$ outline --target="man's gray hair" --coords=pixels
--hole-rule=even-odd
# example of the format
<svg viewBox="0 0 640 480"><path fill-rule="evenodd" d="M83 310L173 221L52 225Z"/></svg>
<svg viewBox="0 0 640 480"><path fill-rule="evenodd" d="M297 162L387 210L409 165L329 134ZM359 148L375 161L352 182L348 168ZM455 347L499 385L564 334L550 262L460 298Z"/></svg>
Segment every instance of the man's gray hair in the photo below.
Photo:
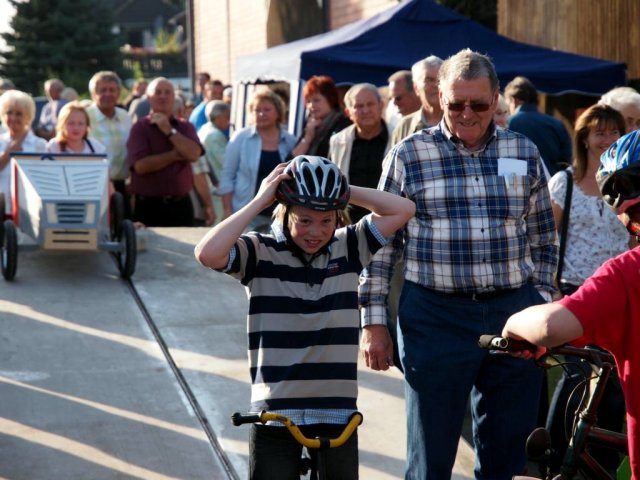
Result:
<svg viewBox="0 0 640 480"><path fill-rule="evenodd" d="M628 106L634 106L640 109L640 93L631 87L616 87L602 95L598 103L608 106L618 111L620 111Z"/></svg>
<svg viewBox="0 0 640 480"><path fill-rule="evenodd" d="M175 87L174 85L168 78L164 77L157 77L152 80L148 84L146 92L147 96L153 96L156 88L159 83L166 83L171 86L171 88L175 95Z"/></svg>
<svg viewBox="0 0 640 480"><path fill-rule="evenodd" d="M412 72L408 70L400 70L391 75L388 79L388 83L390 84L393 82L398 84L403 82L406 90L410 92L413 91L413 85Z"/></svg>
<svg viewBox="0 0 640 480"><path fill-rule="evenodd" d="M212 100L207 103L205 107L205 114L207 119L212 122L218 117L227 113L230 111L230 106L226 102L219 100Z"/></svg>
<svg viewBox="0 0 640 480"><path fill-rule="evenodd" d="M378 101L382 103L382 99L379 91L377 87L370 83L359 83L354 85L345 93L344 100L345 104L348 108L352 108L355 103L355 98L357 94L364 90L369 91L374 94Z"/></svg>
<svg viewBox="0 0 640 480"><path fill-rule="evenodd" d="M438 77L440 88L457 80L472 80L484 77L489 78L491 89L494 92L499 89L499 82L495 68L489 57L467 48L462 50L445 60L440 69Z"/></svg>
<svg viewBox="0 0 640 480"><path fill-rule="evenodd" d="M431 68L439 69L444 62L439 56L431 55L414 63L411 68L412 75L414 84L420 86L424 83L426 75L428 69Z"/></svg>
<svg viewBox="0 0 640 480"><path fill-rule="evenodd" d="M99 71L92 76L89 82L89 92L94 93L97 86L98 82L102 81L106 81L115 82L120 90L122 87L122 82L119 76L115 72L111 71Z"/></svg>

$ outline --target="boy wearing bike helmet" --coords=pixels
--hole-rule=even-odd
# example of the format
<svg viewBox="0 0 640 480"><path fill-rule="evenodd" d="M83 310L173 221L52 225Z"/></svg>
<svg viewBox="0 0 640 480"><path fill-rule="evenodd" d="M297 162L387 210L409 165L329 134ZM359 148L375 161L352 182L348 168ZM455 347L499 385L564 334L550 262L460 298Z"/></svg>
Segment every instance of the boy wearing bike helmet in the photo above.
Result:
<svg viewBox="0 0 640 480"><path fill-rule="evenodd" d="M640 350L638 343L640 336L640 248L636 247L603 264L575 293L552 304L538 305L524 310L512 316L507 322L502 332L503 336L523 339L540 346L535 356L543 355L546 347L556 346L570 341L580 345L590 343L596 344L610 351L614 355L627 407L627 425L631 468L634 480L640 479ZM604 199L616 213L631 235L640 237L640 131L634 131L620 138L602 155L597 180ZM530 357L531 353L523 352L519 356Z"/></svg>
<svg viewBox="0 0 640 480"><path fill-rule="evenodd" d="M241 281L249 291L248 333L249 337L249 360L252 383L251 412L265 410L286 415L298 425L306 436L337 436L356 409L359 330L357 288L359 274L390 235L405 224L415 211L414 203L405 198L377 190L350 186L336 165L323 157L299 156L287 164L280 164L264 179L256 196L244 207L210 230L195 248L195 255L201 264L228 274ZM250 479L257 480L269 478L297 479L302 448L283 426L253 425L250 442ZM357 437L355 433L347 443L325 453L326 477L333 479L358 479ZM243 233L252 219L277 199L280 203L276 209L270 234ZM373 212L354 225L343 226L344 210L350 202Z"/></svg>

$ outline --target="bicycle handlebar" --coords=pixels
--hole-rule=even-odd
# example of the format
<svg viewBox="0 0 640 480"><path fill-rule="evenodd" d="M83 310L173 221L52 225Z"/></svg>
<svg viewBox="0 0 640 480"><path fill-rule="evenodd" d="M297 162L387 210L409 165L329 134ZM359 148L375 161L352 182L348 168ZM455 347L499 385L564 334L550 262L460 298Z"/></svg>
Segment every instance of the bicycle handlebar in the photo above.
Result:
<svg viewBox="0 0 640 480"><path fill-rule="evenodd" d="M604 363L609 363L615 366L615 359L610 353L599 349L586 346L584 347L576 347L566 344L564 345L548 348L547 355L570 355L584 359L600 367ZM481 348L506 352L527 350L533 352L537 350L536 346L524 340L519 340L502 337L498 335L481 335L477 343Z"/></svg>
<svg viewBox="0 0 640 480"><path fill-rule="evenodd" d="M478 344L481 348L508 352L509 351L515 352L518 351L529 351L533 353L537 351L537 346L525 340L518 340L507 337L503 337L496 335L481 335L478 341Z"/></svg>
<svg viewBox="0 0 640 480"><path fill-rule="evenodd" d="M233 425L238 426L249 423L260 423L264 424L269 421L275 421L284 425L295 439L304 446L310 448L319 449L334 448L342 446L351 436L356 429L363 421L363 415L359 412L354 412L340 435L335 438L319 437L312 439L305 436L294 422L286 416L271 412L263 411L259 413L242 414L236 411L231 417Z"/></svg>

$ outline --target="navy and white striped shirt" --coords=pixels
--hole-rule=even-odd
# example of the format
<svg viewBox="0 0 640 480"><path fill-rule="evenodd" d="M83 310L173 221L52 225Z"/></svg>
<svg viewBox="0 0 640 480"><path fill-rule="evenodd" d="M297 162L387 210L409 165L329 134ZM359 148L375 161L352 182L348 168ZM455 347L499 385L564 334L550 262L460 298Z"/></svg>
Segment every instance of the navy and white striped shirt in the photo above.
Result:
<svg viewBox="0 0 640 480"><path fill-rule="evenodd" d="M368 215L356 224L338 229L328 247L308 260L304 260L294 252L277 222L272 225L273 235L262 235L254 232L241 236L230 253L230 262L225 272L241 281L250 291L248 322L249 361L252 384L251 395L251 411L267 410L288 415L296 424L345 423L356 409L359 330L357 289L359 274L375 253L386 241Z"/></svg>
<svg viewBox="0 0 640 480"><path fill-rule="evenodd" d="M547 184L538 150L532 142L522 135L505 129L494 129L483 149L470 152L447 129L443 120L437 126L417 132L394 147L385 158L379 188L411 199L416 205L416 214L403 229L397 232L392 242L378 252L365 273L359 292L363 325L386 323L386 300L393 267L404 251L405 268L404 278L427 288L447 293L476 293L517 288L531 281L539 291L552 292L557 259L556 234Z"/></svg>

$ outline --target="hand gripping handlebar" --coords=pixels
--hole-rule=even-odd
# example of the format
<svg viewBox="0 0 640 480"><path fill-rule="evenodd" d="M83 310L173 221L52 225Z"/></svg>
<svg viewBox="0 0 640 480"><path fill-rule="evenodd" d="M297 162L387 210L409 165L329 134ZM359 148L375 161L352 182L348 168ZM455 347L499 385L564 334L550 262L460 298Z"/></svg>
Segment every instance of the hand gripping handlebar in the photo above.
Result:
<svg viewBox="0 0 640 480"><path fill-rule="evenodd" d="M497 335L481 335L478 341L478 344L481 348L486 349L504 351L528 351L535 353L538 347L524 340L518 340L506 337L502 337Z"/></svg>

